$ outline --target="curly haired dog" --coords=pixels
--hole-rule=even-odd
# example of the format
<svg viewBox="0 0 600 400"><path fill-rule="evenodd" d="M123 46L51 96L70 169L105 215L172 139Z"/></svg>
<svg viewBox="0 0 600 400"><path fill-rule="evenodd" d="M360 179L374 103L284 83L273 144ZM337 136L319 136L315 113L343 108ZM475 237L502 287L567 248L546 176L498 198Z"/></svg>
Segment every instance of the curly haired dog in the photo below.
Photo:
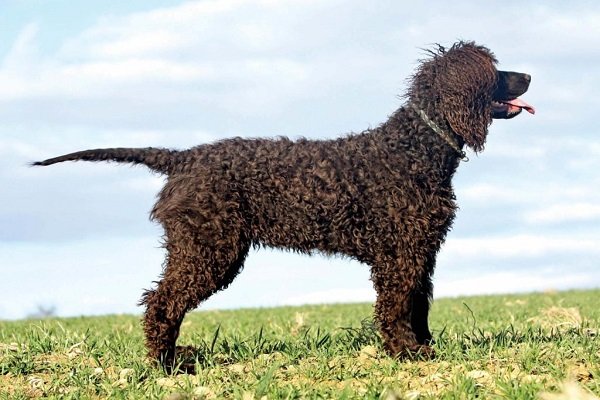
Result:
<svg viewBox="0 0 600 400"><path fill-rule="evenodd" d="M471 42L460 42L447 49L438 45L420 65L411 80L405 103L379 127L332 140L247 139L233 138L180 151L156 148L119 148L82 151L32 164L45 165L74 160L125 162L144 165L169 177L150 215L164 227L167 256L162 277L155 288L144 293L141 303L146 305L144 328L149 355L168 367L173 365L180 326L185 314L214 293L227 287L241 270L250 247L263 246L290 249L303 253L343 254L369 265L376 294L375 315L386 350L393 356L404 356L416 353L433 356L428 319L435 259L455 216L456 206L451 180L464 154L463 147L467 146L477 152L482 150L492 118L512 118L524 109L533 114L535 110L517 97L527 91L530 75L496 70L496 58L488 49Z"/></svg>

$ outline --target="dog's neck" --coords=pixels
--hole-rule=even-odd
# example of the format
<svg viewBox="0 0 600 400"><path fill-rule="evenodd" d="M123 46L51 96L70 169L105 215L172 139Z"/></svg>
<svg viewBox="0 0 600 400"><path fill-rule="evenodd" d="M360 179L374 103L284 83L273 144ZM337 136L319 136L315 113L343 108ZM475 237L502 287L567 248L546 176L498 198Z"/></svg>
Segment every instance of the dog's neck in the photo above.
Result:
<svg viewBox="0 0 600 400"><path fill-rule="evenodd" d="M462 155L458 152L444 139L438 134L434 132L430 126L426 124L412 107L406 105L401 107L391 115L387 121L370 133L382 136L382 141L394 147L390 153L392 155L399 150L404 154L397 161L402 164L398 168L416 169L430 176L430 181L434 181L440 184L449 184L460 162ZM447 133L452 134L460 149L463 144L452 131ZM427 115L438 127L444 126L431 116ZM430 150L423 150L425 146Z"/></svg>
<svg viewBox="0 0 600 400"><path fill-rule="evenodd" d="M453 135L445 131L441 128L428 116L426 112L421 109L416 103L412 102L408 104L418 115L421 119L426 125L443 139L445 140L447 144L455 150L460 157L461 160L465 162L469 160L465 152L462 147L455 139Z"/></svg>

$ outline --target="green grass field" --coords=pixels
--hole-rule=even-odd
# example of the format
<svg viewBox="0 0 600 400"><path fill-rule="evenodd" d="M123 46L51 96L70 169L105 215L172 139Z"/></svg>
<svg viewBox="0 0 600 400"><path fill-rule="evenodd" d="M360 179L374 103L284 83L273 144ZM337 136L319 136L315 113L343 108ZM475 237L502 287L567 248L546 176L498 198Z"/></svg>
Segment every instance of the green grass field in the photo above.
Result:
<svg viewBox="0 0 600 400"><path fill-rule="evenodd" d="M505 296L487 296L437 300L434 304L430 322L436 342L437 359L430 361L398 361L385 355L371 318L372 305L366 304L314 306L191 313L184 321L179 344L196 346L196 375L169 375L147 364L139 316L116 316L0 322L0 398L11 399L46 398L75 399L143 399L152 398L173 400L214 398L271 399L313 398L432 399L500 398L593 399L600 394L600 290Z"/></svg>

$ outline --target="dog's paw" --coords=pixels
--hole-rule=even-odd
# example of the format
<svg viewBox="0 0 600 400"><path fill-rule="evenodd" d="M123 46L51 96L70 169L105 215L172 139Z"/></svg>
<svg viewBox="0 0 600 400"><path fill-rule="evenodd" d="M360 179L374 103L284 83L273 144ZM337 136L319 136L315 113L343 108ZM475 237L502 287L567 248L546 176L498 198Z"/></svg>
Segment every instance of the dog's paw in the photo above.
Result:
<svg viewBox="0 0 600 400"><path fill-rule="evenodd" d="M174 349L161 353L160 357L154 358L154 360L168 375L175 374L185 373L188 374L195 374L195 369L196 361L198 357L198 350L192 346L176 346Z"/></svg>
<svg viewBox="0 0 600 400"><path fill-rule="evenodd" d="M414 345L407 348L403 353L403 357L413 360L429 360L435 358L435 350L431 347L427 345Z"/></svg>
<svg viewBox="0 0 600 400"><path fill-rule="evenodd" d="M422 360L429 360L435 358L435 352L433 348L427 345L415 344L411 344L392 354L398 359L403 360L415 360L413 361Z"/></svg>
<svg viewBox="0 0 600 400"><path fill-rule="evenodd" d="M175 351L175 360L173 372L178 373L195 374L196 361L198 357L198 349L192 346L176 346Z"/></svg>

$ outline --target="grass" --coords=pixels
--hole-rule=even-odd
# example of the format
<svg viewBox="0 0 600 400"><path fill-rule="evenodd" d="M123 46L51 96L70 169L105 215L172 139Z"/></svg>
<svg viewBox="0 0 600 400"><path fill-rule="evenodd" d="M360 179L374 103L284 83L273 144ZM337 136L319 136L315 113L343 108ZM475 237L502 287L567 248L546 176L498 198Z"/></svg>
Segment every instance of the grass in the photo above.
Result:
<svg viewBox="0 0 600 400"><path fill-rule="evenodd" d="M505 296L487 296L437 300L434 304L430 322L436 341L437 358L432 361L397 361L385 355L371 319L372 305L353 304L203 312L190 313L184 321L179 344L196 346L196 375L168 375L146 363L139 316L110 316L0 322L0 399L58 398L63 399L163 399L174 400L214 398L269 399L321 398L424 399L510 398L585 399L600 395L600 323L599 290Z"/></svg>

